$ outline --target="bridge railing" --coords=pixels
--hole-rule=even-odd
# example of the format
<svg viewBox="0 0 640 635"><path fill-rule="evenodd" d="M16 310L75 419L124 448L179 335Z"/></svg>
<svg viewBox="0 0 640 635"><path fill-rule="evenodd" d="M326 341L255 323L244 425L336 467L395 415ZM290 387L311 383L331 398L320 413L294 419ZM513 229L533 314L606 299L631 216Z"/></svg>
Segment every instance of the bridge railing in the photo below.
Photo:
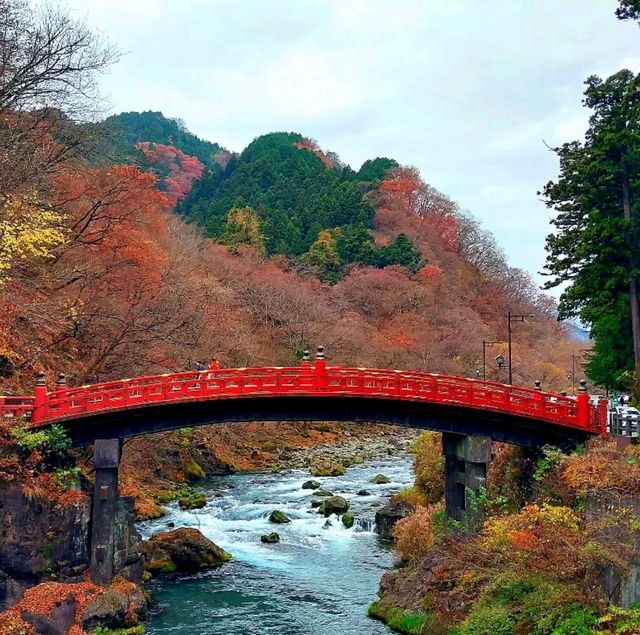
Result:
<svg viewBox="0 0 640 635"><path fill-rule="evenodd" d="M313 365L307 362L295 367L267 367L206 370L128 379L72 388L60 386L40 397L33 414L33 425L55 422L88 415L165 403L230 398L298 395L303 396L336 395L389 398L464 407L516 415L600 434L606 427L606 409L603 416L601 408L589 404L586 392L575 398L542 392L538 390L486 381L414 371L333 367L326 367L323 360ZM0 413L4 416L23 416L33 409L33 398L5 397L0 402Z"/></svg>
<svg viewBox="0 0 640 635"><path fill-rule="evenodd" d="M11 419L18 419L22 418L29 419L33 408L34 397L28 396L0 396L0 418Z"/></svg>

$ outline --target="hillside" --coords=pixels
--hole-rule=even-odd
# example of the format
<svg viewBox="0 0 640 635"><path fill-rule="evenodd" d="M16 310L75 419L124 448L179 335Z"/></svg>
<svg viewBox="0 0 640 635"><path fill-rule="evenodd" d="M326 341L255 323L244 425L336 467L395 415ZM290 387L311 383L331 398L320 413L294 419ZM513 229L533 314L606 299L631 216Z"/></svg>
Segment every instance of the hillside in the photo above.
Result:
<svg viewBox="0 0 640 635"><path fill-rule="evenodd" d="M195 180L199 159L178 148L146 140L136 141L147 153L139 165L113 165L113 155L105 155L102 162L68 160L52 168L43 198L52 212L41 217L45 227L28 229L43 241L38 251L18 253L0 272L2 393L31 390L33 370L42 367L51 383L63 371L72 385L145 374L179 371L214 357L228 366L298 363L304 350L323 342L331 364L418 369L475 377L482 367L482 340L506 340L506 311L536 316L514 329L514 382L530 386L537 379L549 390L571 389L567 376L575 346L564 326L556 322L554 303L539 293L526 273L510 267L491 235L449 199L425 183L416 170L387 159L369 160L356 172L300 134L274 133L258 138L222 171L207 171L175 215L170 178L150 169L149 158L158 152L190 167ZM206 454L208 466L247 467L255 450L238 441L244 433L234 430L195 431L190 447ZM130 442L126 451L157 461L158 441L150 438ZM486 377L504 381L507 376L490 361L507 346L499 343L490 351ZM41 202L22 197L13 204L26 213ZM185 461L190 451L176 438ZM146 473L143 464L127 483Z"/></svg>

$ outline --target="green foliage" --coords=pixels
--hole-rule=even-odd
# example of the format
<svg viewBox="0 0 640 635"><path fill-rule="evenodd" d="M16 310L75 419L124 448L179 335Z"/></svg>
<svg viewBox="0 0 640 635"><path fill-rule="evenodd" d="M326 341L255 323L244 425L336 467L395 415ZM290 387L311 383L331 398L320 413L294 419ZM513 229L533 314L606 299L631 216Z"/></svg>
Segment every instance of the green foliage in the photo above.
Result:
<svg viewBox="0 0 640 635"><path fill-rule="evenodd" d="M501 606L486 606L472 611L463 623L451 631L452 635L514 635L514 621L506 608Z"/></svg>
<svg viewBox="0 0 640 635"><path fill-rule="evenodd" d="M584 143L576 141L565 144L555 150L560 160L560 175L557 181L548 183L543 192L548 206L556 210L556 217L552 221L556 231L547 238L547 272L552 278L546 288L569 282L561 297L560 317L578 316L591 327L597 344L586 369L592 378L608 388L620 388L620 374L634 368L629 343L631 334L630 281L638 278L637 255L640 251L640 77L627 70L622 70L605 80L593 76L587 79L584 104L593 111ZM629 199L629 210L624 207L625 191Z"/></svg>
<svg viewBox="0 0 640 635"><path fill-rule="evenodd" d="M365 161L356 175L356 180L366 182L380 181L384 178L387 171L392 168L398 167L398 163L392 159L384 157L379 157L372 160Z"/></svg>
<svg viewBox="0 0 640 635"><path fill-rule="evenodd" d="M640 632L640 604L634 604L628 610L613 606L609 607L608 611L598 620L598 624L607 629L611 632L622 635L631 635Z"/></svg>
<svg viewBox="0 0 640 635"><path fill-rule="evenodd" d="M377 255L377 261L380 267L398 264L405 267L415 274L425 263L425 261L420 252L406 234L400 233L392 243L387 246L380 249Z"/></svg>
<svg viewBox="0 0 640 635"><path fill-rule="evenodd" d="M560 465L564 457L565 456L561 450L553 446L545 446L542 451L542 455L537 462L536 465L533 477L538 482L542 481L546 473L550 470Z"/></svg>
<svg viewBox="0 0 640 635"><path fill-rule="evenodd" d="M27 424L21 424L12 429L12 434L19 452L25 457L34 450L38 451L42 456L45 464L53 465L57 465L68 458L68 454L71 447L71 442L66 432L62 426L55 424L46 429L35 431L29 428Z"/></svg>
<svg viewBox="0 0 640 635"><path fill-rule="evenodd" d="M399 609L386 607L377 601L369 605L368 612L369 617L383 621L392 629L398 632L410 635L417 635L422 632L422 627L428 619L426 615L413 613Z"/></svg>
<svg viewBox="0 0 640 635"><path fill-rule="evenodd" d="M133 627L121 629L115 629L115 630L104 627L97 627L92 631L92 635L144 635L145 631L144 625L141 624Z"/></svg>
<svg viewBox="0 0 640 635"><path fill-rule="evenodd" d="M379 180L395 162L389 159L377 159L365 163L357 175L349 167L328 167L315 152L295 146L305 141L298 133L278 132L257 137L224 171L211 172L195 183L191 192L179 206L179 211L193 221L203 225L211 236L229 244L228 212L235 208L250 208L256 212L267 255L280 254L295 257L303 256L302 264L326 282L334 282L340 279L351 264L378 266L403 265L415 273L423 263L422 255L404 233L386 247L376 249L371 232L374 210L368 198L362 194L368 183Z"/></svg>
<svg viewBox="0 0 640 635"><path fill-rule="evenodd" d="M60 486L63 491L66 491L72 489L78 489L80 485L81 469L77 466L73 466L75 467L63 468L55 470L52 475L53 480Z"/></svg>

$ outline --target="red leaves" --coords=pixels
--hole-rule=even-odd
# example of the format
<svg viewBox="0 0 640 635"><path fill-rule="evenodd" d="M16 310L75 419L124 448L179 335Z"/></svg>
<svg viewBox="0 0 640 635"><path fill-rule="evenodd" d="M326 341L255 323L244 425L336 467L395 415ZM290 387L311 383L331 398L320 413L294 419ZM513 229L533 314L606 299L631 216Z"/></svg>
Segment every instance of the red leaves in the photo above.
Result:
<svg viewBox="0 0 640 635"><path fill-rule="evenodd" d="M97 597L102 592L103 588L90 582L85 582L74 584L65 584L53 582L45 582L27 590L20 601L14 605L11 609L0 614L0 635L10 635L33 634L33 630L20 616L24 612L50 617L54 608L72 598L76 601L76 609L75 614L76 624L70 631L70 635L85 635L85 632L77 624L81 622L84 611Z"/></svg>
<svg viewBox="0 0 640 635"><path fill-rule="evenodd" d="M138 142L137 147L144 152L145 156L151 161L169 169L169 174L164 180L167 194L173 206L188 194L192 187L192 180L201 178L204 166L197 157L188 155L171 145L156 144L148 142Z"/></svg>

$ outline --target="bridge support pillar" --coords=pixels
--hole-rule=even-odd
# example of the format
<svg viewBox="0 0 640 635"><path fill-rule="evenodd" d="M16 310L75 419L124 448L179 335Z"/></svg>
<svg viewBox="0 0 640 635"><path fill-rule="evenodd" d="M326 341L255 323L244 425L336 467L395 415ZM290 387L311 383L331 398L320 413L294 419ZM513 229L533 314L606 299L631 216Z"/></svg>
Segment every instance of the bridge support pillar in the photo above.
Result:
<svg viewBox="0 0 640 635"><path fill-rule="evenodd" d="M479 496L486 485L487 469L491 453L491 438L483 436L469 436L450 433L443 433L443 452L445 459L445 491L446 513L448 518L462 523L465 528L472 530L479 529L484 515L484 509Z"/></svg>
<svg viewBox="0 0 640 635"><path fill-rule="evenodd" d="M114 532L116 521L116 510L118 498L118 470L122 448L122 441L118 439L96 439L94 448L95 488L94 486L91 538L91 579L98 584L106 584L112 581L114 569L114 547L115 537Z"/></svg>

